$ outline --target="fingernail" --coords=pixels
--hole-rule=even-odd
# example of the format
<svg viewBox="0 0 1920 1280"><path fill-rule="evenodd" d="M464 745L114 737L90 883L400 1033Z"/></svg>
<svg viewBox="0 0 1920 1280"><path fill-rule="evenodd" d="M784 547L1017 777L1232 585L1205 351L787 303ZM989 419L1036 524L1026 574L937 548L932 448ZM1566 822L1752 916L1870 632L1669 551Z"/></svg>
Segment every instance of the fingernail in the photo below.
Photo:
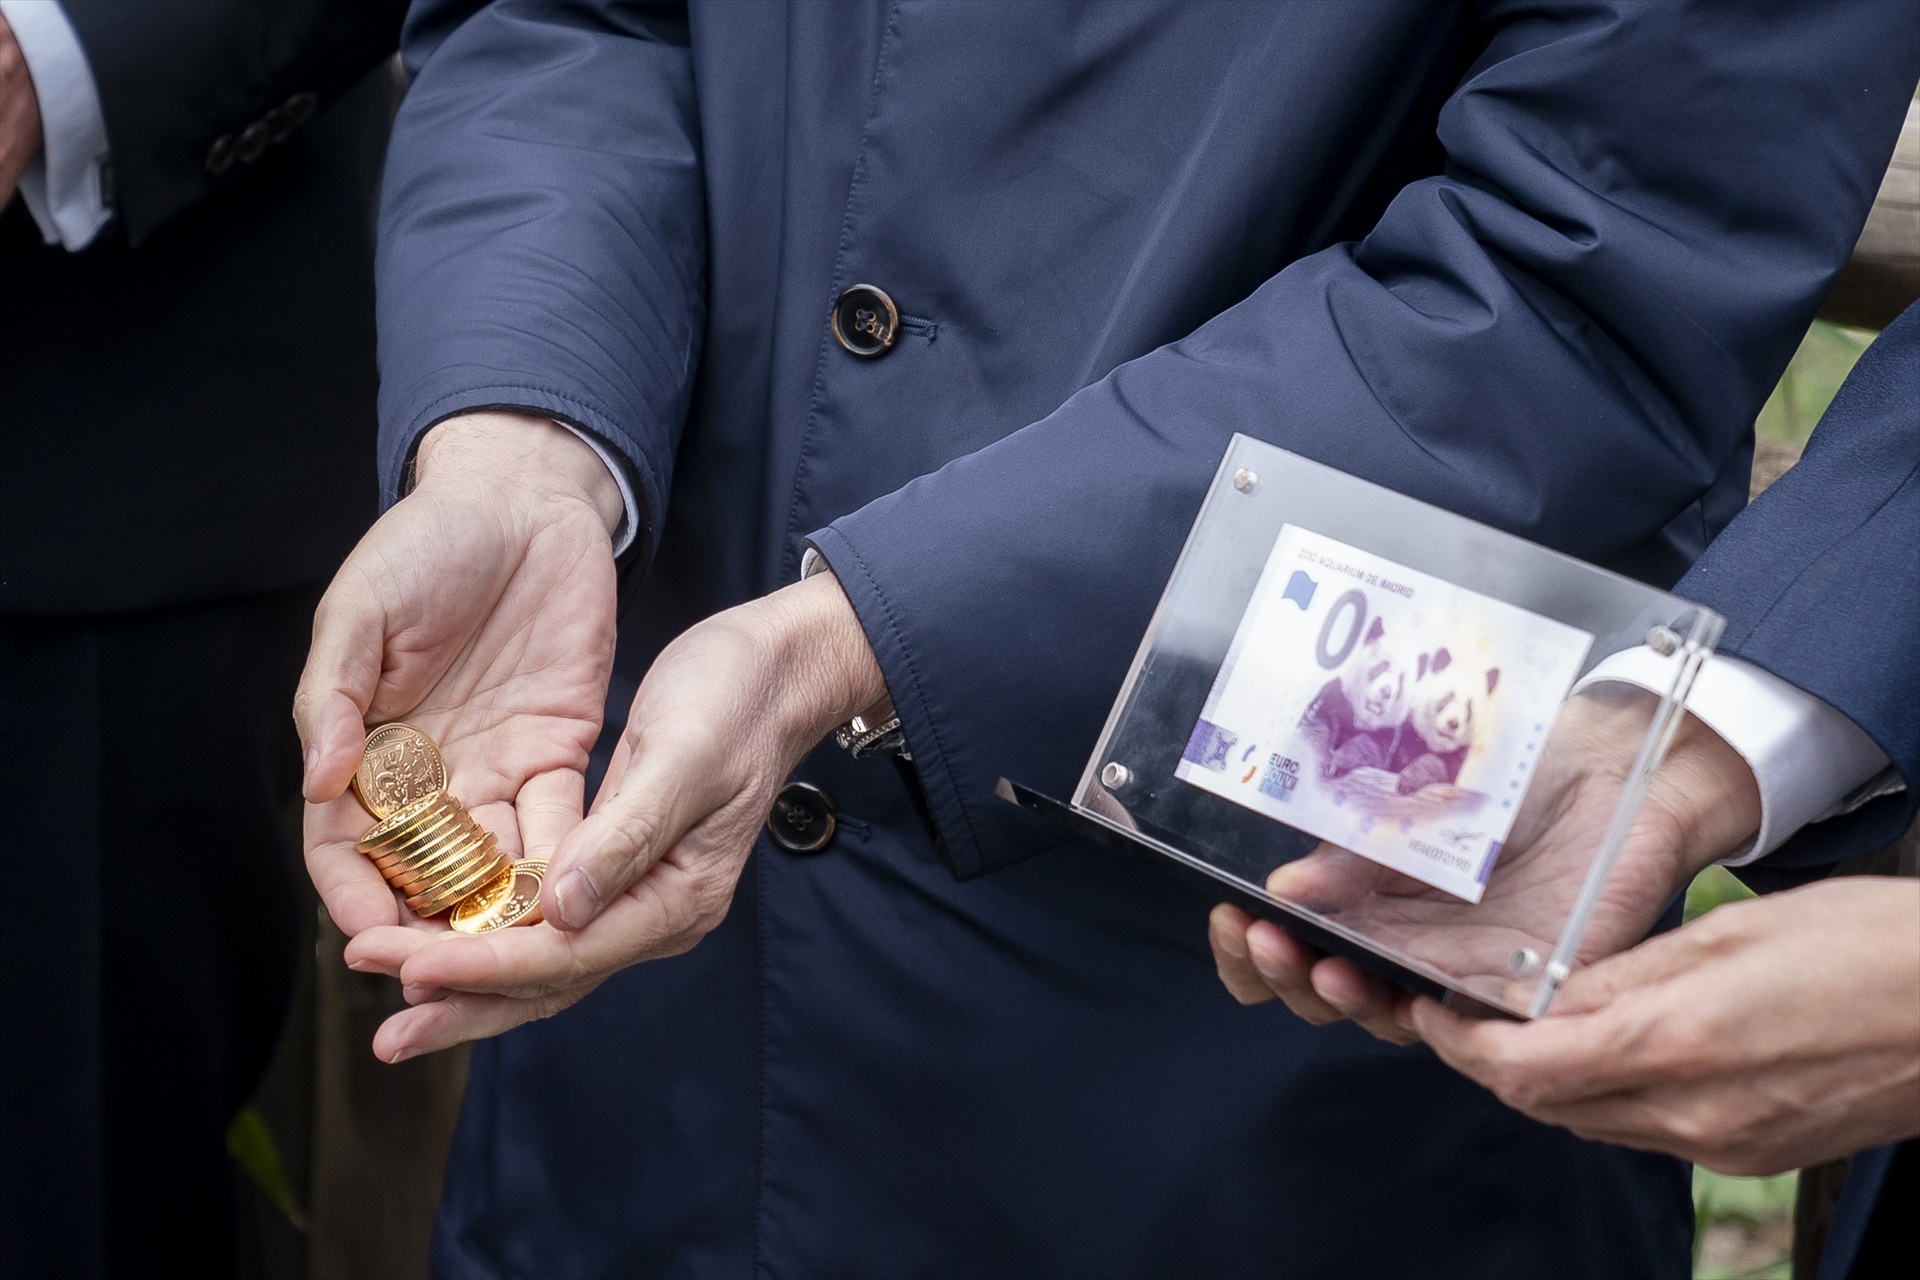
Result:
<svg viewBox="0 0 1920 1280"><path fill-rule="evenodd" d="M555 889L555 912L562 924L577 929L590 922L600 911L602 902L599 892L585 871L576 870L563 877Z"/></svg>
<svg viewBox="0 0 1920 1280"><path fill-rule="evenodd" d="M387 1060L389 1065L396 1065L416 1055L416 1050L409 1048L403 1048L398 1050Z"/></svg>
<svg viewBox="0 0 1920 1280"><path fill-rule="evenodd" d="M351 970L358 972L364 972L367 967L367 962L363 959L356 959L351 961L347 962L347 967Z"/></svg>
<svg viewBox="0 0 1920 1280"><path fill-rule="evenodd" d="M1230 928L1215 930L1215 939L1220 948L1235 959L1247 959L1249 954L1244 937L1236 931Z"/></svg>
<svg viewBox="0 0 1920 1280"><path fill-rule="evenodd" d="M315 770L319 756L319 750L317 744L308 746L305 753L304 772L304 778L310 780Z"/></svg>

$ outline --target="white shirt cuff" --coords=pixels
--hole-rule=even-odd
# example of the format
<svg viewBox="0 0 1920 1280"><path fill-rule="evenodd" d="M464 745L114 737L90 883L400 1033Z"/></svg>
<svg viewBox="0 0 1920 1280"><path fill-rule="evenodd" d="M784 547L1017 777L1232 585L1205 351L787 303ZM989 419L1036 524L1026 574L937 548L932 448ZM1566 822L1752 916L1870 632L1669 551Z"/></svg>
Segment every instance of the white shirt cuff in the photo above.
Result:
<svg viewBox="0 0 1920 1280"><path fill-rule="evenodd" d="M20 49L34 87L42 124L43 146L22 172L18 188L46 243L60 244L74 253L87 247L113 218L105 187L109 149L99 94L77 34L56 0L0 0L0 9Z"/></svg>
<svg viewBox="0 0 1920 1280"><path fill-rule="evenodd" d="M622 555L632 546L637 537L639 522L639 507L623 460L619 459L603 442L591 434L567 423L554 420L590 446L612 473L621 494L624 511L622 520L614 535L614 556Z"/></svg>
<svg viewBox="0 0 1920 1280"><path fill-rule="evenodd" d="M1878 745L1849 718L1817 698L1761 668L1729 655L1715 654L1701 668L1687 700L1687 709L1736 750L1753 770L1762 802L1761 824L1754 838L1721 862L1741 867L1773 851L1804 825L1851 810L1875 798L1901 790L1905 786ZM1672 684L1673 660L1642 647L1613 654L1598 665L1575 689L1613 679L1663 694Z"/></svg>

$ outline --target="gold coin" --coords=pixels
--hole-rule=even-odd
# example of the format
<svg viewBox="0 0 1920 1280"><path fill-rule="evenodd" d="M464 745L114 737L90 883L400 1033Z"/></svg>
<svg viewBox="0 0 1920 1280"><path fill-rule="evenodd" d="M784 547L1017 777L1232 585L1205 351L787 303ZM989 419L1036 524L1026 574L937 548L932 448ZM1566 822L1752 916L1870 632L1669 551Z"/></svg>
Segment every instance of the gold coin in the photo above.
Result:
<svg viewBox="0 0 1920 1280"><path fill-rule="evenodd" d="M426 734L408 725L396 722L375 728L366 738L362 761L354 776L353 784L364 805L378 818L383 819L412 803L445 790L447 782L445 763L436 744Z"/></svg>
<svg viewBox="0 0 1920 1280"><path fill-rule="evenodd" d="M462 886L470 891L476 874L482 878L497 869L502 856L494 846L483 840L463 846L460 857L428 873L406 877L395 884L410 898L424 900L440 897Z"/></svg>
<svg viewBox="0 0 1920 1280"><path fill-rule="evenodd" d="M392 886L410 895L460 869L487 838L486 832L451 797L443 797L451 809L445 814L423 818L409 825L409 835L396 835L371 847L363 839L359 847Z"/></svg>
<svg viewBox="0 0 1920 1280"><path fill-rule="evenodd" d="M391 878L404 879L421 887L441 883L460 876L475 863L476 859L483 860L489 856L485 850L490 835L476 825L464 824L462 828L451 834L441 843L422 851L419 857L399 860L382 866L383 873Z"/></svg>
<svg viewBox="0 0 1920 1280"><path fill-rule="evenodd" d="M494 880L512 862L504 855L500 855L493 862L477 867L473 876L459 883L426 895L418 895L424 899L421 907L416 909L427 915L433 915L452 907L479 892Z"/></svg>
<svg viewBox="0 0 1920 1280"><path fill-rule="evenodd" d="M409 897L406 904L419 915L431 916L450 907L482 886L509 863L509 859L499 852L490 833L483 844L485 856L477 849L472 864L463 866L461 872Z"/></svg>
<svg viewBox="0 0 1920 1280"><path fill-rule="evenodd" d="M436 902L451 906L472 892L477 892L512 861L493 844L491 836L487 845L474 852L474 858L465 864L455 874L444 877L429 889L422 889L412 895L424 902Z"/></svg>
<svg viewBox="0 0 1920 1280"><path fill-rule="evenodd" d="M540 923L543 919L540 903L540 894L547 866L546 859L523 859L512 864L500 877L458 904L450 918L450 924L457 931L479 934L516 925Z"/></svg>
<svg viewBox="0 0 1920 1280"><path fill-rule="evenodd" d="M443 844L446 839L469 831L471 824L464 814L453 815L422 826L420 830L408 834L405 838L386 841L363 851L378 864L399 864L417 860L429 850Z"/></svg>
<svg viewBox="0 0 1920 1280"><path fill-rule="evenodd" d="M498 873L481 887L461 900L454 909L454 913L449 922L462 931L471 931L461 922L472 918L475 913L510 896L514 881L514 869L510 866Z"/></svg>
<svg viewBox="0 0 1920 1280"><path fill-rule="evenodd" d="M443 801L443 793L423 798L392 812L378 822L359 838L356 845L364 853L408 828L410 824L421 820L441 806ZM450 796L444 796L445 801L455 803Z"/></svg>
<svg viewBox="0 0 1920 1280"><path fill-rule="evenodd" d="M398 884L403 878L410 880L430 875L458 858L463 847L478 843L482 833L463 813L460 820L449 824L403 852L395 852L383 847L364 852L390 883Z"/></svg>
<svg viewBox="0 0 1920 1280"><path fill-rule="evenodd" d="M408 858L431 846L439 843L448 835L472 829L474 824L464 810L455 807L451 812L432 814L379 842L364 842L363 852L377 861L389 861Z"/></svg>
<svg viewBox="0 0 1920 1280"><path fill-rule="evenodd" d="M398 888L412 895L456 875L470 864L476 851L482 842L479 838L463 836L432 860L417 865L404 863L380 866L381 873Z"/></svg>

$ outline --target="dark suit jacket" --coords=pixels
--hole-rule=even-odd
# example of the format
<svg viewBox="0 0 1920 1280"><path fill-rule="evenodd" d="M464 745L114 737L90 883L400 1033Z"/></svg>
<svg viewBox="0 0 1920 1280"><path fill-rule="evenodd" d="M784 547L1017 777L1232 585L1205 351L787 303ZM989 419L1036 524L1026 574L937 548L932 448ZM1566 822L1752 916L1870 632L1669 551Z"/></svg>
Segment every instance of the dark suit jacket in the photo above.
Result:
<svg viewBox="0 0 1920 1280"><path fill-rule="evenodd" d="M1820 866L1888 845L1911 825L1920 802L1920 309L1909 309L1873 343L1839 391L1798 462L1728 527L1675 589L1722 612L1729 621L1720 648L1765 668L1845 713L1877 742L1903 777L1907 788L1845 815L1806 827L1760 865L1778 871Z"/></svg>
<svg viewBox="0 0 1920 1280"><path fill-rule="evenodd" d="M1064 795L1081 769L1230 433L1243 431L1542 542L1670 584L1744 501L1751 421L1858 233L1920 71L1920 12L1882 4L1465 3L662 5L504 1L416 6L408 55L417 72L391 147L380 243L383 480L392 494L423 429L481 404L523 405L592 430L625 459L642 500L648 577L621 636L627 677L689 620L791 580L810 537L848 588L901 713L946 867L890 769L817 752L797 772L836 798L841 832L812 858L761 847L724 925L687 956L626 971L565 1015L479 1047L441 1220L442 1274L1684 1275L1691 1213L1677 1162L1589 1145L1516 1117L1424 1055L1236 1006L1218 989L1203 939L1209 896L1036 827L991 794L1002 773ZM862 361L828 335L830 305L857 281L888 290L904 317L893 348Z"/></svg>
<svg viewBox="0 0 1920 1280"><path fill-rule="evenodd" d="M1676 589L1728 616L1722 648L1766 668L1845 713L1880 745L1904 779L1907 789L1805 829L1744 875L1763 886L1805 879L1810 869L1892 843L1912 823L1920 800L1920 307L1911 308L1887 328L1862 357L1810 439L1802 460L1730 525ZM1916 1154L1910 1142L1899 1164L1894 1146L1856 1155L1822 1260L1822 1280L1882 1274L1899 1251L1904 1270L1918 1262L1911 1198ZM1909 1182L1905 1199L1882 1198L1883 1186L1903 1167Z"/></svg>
<svg viewBox="0 0 1920 1280"><path fill-rule="evenodd" d="M170 3L65 2L98 85L109 139L116 224L83 254L44 244L18 198L0 216L0 615L51 616L125 611L324 580L373 513L372 204L393 90L382 64L396 46L402 5L188 0Z"/></svg>

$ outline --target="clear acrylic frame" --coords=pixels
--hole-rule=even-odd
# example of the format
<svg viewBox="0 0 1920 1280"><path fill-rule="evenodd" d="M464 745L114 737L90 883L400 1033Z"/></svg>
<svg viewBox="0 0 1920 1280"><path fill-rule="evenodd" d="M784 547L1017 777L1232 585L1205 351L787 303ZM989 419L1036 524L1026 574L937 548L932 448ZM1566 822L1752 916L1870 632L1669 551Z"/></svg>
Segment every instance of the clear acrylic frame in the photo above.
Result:
<svg viewBox="0 0 1920 1280"><path fill-rule="evenodd" d="M1718 614L1690 602L1242 435L1232 439L1073 797L1063 802L1003 779L1000 795L1110 845L1149 852L1212 879L1228 899L1408 990L1514 1018L1540 1016L1573 968L1638 940L1673 890L1660 879L1657 843L1634 826L1683 717L1686 694L1725 626ZM1216 791L1192 766L1195 731L1226 673L1264 572L1303 536L1354 549L1356 563L1383 562L1489 600L1496 616L1592 637L1565 665L1573 686L1528 711L1527 774L1515 776L1507 839L1493 841L1475 902L1354 853ZM1636 685L1580 681L1613 654L1644 647L1658 659ZM1321 785L1347 801L1348 783L1380 778L1380 806L1400 805L1384 760L1377 775L1358 769ZM1450 777L1415 798L1482 794L1452 786ZM1498 732L1499 710L1483 717Z"/></svg>

